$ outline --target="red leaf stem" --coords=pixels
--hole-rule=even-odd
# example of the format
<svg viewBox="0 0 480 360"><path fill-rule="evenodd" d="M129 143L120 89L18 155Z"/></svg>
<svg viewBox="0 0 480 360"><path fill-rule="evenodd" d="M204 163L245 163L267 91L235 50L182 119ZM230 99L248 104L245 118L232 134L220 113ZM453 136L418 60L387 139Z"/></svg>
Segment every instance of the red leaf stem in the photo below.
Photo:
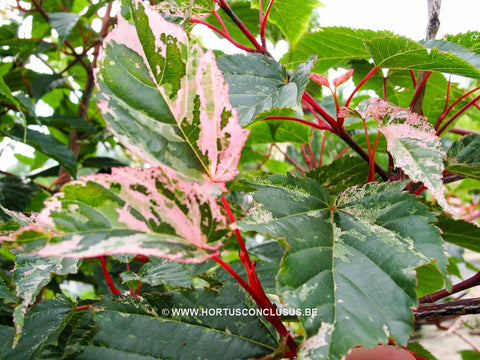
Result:
<svg viewBox="0 0 480 360"><path fill-rule="evenodd" d="M305 124L317 129L322 130L332 130L332 128L327 124L323 122L319 124L306 120L300 118L284 116L269 116L262 119L263 120L287 120L294 121Z"/></svg>
<svg viewBox="0 0 480 360"><path fill-rule="evenodd" d="M312 163L312 161L306 151L305 146L303 143L301 146L302 153L304 157L306 163L309 170L313 170Z"/></svg>
<svg viewBox="0 0 480 360"><path fill-rule="evenodd" d="M410 74L413 84L413 88L416 88L416 82L417 84L415 73L413 70L409 70Z"/></svg>
<svg viewBox="0 0 480 360"><path fill-rule="evenodd" d="M409 106L411 109L415 103L416 103L417 99L422 91L424 91L424 87L426 86L426 83L433 72L432 71L428 71L422 79L421 83L416 87L414 95Z"/></svg>
<svg viewBox="0 0 480 360"><path fill-rule="evenodd" d="M447 106L437 120L435 127L437 131L440 126L440 125L451 110L460 102L464 99L469 96L473 93L478 90L480 90L480 87L476 87L476 88L464 94L455 101L448 108Z"/></svg>
<svg viewBox="0 0 480 360"><path fill-rule="evenodd" d="M335 158L336 159L337 159L343 156L347 151L351 149L351 148L352 147L348 146L338 154Z"/></svg>
<svg viewBox="0 0 480 360"><path fill-rule="evenodd" d="M448 126L456 119L473 105L475 105L478 100L479 102L480 98L480 95L476 97L469 102L446 122L437 132L437 135L439 135L444 131L445 131Z"/></svg>
<svg viewBox="0 0 480 360"><path fill-rule="evenodd" d="M268 17L270 11L274 2L274 0L270 0L264 15L263 12L263 7L262 0L259 0L260 23L260 35L262 43L264 50L266 50L266 43L265 30Z"/></svg>
<svg viewBox="0 0 480 360"><path fill-rule="evenodd" d="M355 88L348 99L345 104L345 107L348 107L353 97L364 84L379 70L381 69L375 65L360 82Z"/></svg>
<svg viewBox="0 0 480 360"><path fill-rule="evenodd" d="M369 169L368 182L372 182L375 181L375 159L376 151L378 146L378 142L380 138L381 133L379 132L378 131L374 142L373 148L370 154Z"/></svg>
<svg viewBox="0 0 480 360"><path fill-rule="evenodd" d="M294 166L303 174L307 171L301 167L295 160L291 158L288 154L275 144L274 145L279 152L284 156L287 161L288 161Z"/></svg>
<svg viewBox="0 0 480 360"><path fill-rule="evenodd" d="M323 162L323 156L325 148L326 140L327 137L325 133L322 139L320 154L318 165L318 167L321 167ZM349 148L348 146L347 149Z"/></svg>
<svg viewBox="0 0 480 360"><path fill-rule="evenodd" d="M428 303L432 303L444 298L450 295L463 291L476 286L480 285L480 271L472 277L457 284L452 286L452 291L445 290L447 289L440 290L431 294L426 295L418 300L419 304Z"/></svg>
<svg viewBox="0 0 480 360"><path fill-rule="evenodd" d="M102 256L101 256L97 258L99 258L104 275L104 276L109 287L112 293L116 295L122 295L122 293L117 289L113 283L113 282L107 268L104 257Z"/></svg>
<svg viewBox="0 0 480 360"><path fill-rule="evenodd" d="M335 133L337 129L338 131L338 126L337 121L322 108L317 102L309 93L305 92L302 97L302 100L307 103L311 105L315 111L319 113L332 128L331 131Z"/></svg>
<svg viewBox="0 0 480 360"><path fill-rule="evenodd" d="M310 157L313 163L314 168L318 167L317 166L317 162L316 162L314 154L312 148L310 144L306 144L308 145L306 146L308 151L310 155Z"/></svg>
<svg viewBox="0 0 480 360"><path fill-rule="evenodd" d="M263 53L266 54L265 50L262 47L258 42L253 35L246 27L243 23L233 11L226 0L218 0L217 4L218 3L220 7L232 20L247 38L254 46L257 52Z"/></svg>
<svg viewBox="0 0 480 360"><path fill-rule="evenodd" d="M297 345L278 315L276 315L276 309L275 307L268 298L256 274L256 264L250 260L244 241L238 229L235 229L234 231L240 246L240 253L239 257L245 268L247 273L248 283L235 272L230 266L217 256L211 257L236 279L239 283L252 297L260 309L270 310L270 313L265 315L265 318L272 324L282 337L287 338L287 343L291 350L296 354ZM227 216L231 224L234 224L236 221L226 198L222 196L221 201L227 213Z"/></svg>
<svg viewBox="0 0 480 360"><path fill-rule="evenodd" d="M193 18L189 20L191 21L190 22L204 25L216 32L229 41L235 46L238 48L247 52L251 52L252 53L257 52L256 50L245 46L242 44L234 40L229 33L226 33L222 31L213 25L206 22L202 20Z"/></svg>

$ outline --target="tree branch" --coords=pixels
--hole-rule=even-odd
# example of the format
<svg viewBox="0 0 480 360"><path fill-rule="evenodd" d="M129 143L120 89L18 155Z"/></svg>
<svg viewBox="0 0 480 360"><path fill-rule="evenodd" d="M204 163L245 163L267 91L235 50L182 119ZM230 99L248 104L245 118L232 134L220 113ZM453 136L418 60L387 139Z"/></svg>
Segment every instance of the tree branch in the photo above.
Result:
<svg viewBox="0 0 480 360"><path fill-rule="evenodd" d="M414 311L415 323L424 322L427 320L451 317L454 316L460 316L472 314L480 314L480 298L475 298L471 299L467 299L455 300L442 303L434 303L422 304Z"/></svg>

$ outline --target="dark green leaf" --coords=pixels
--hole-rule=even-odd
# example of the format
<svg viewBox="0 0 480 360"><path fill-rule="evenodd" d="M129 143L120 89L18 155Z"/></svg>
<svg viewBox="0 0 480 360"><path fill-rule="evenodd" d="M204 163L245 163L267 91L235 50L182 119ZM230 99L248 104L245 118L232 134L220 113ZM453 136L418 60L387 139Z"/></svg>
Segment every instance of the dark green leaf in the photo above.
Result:
<svg viewBox="0 0 480 360"><path fill-rule="evenodd" d="M363 159L357 156L342 156L331 163L320 167L307 173L307 176L316 180L331 195L336 195L343 191L350 186L359 185L363 185L367 183L369 171L369 166Z"/></svg>
<svg viewBox="0 0 480 360"><path fill-rule="evenodd" d="M230 87L229 95L231 103L238 111L240 120L240 124L245 125L249 123L260 113L273 108L277 108L290 107L298 110L297 98L299 96L297 84L288 81L286 70L276 61L260 54L253 54L243 55L237 54L224 56L218 59L218 65Z"/></svg>
<svg viewBox="0 0 480 360"><path fill-rule="evenodd" d="M284 142L305 144L310 142L312 135L312 128L305 124L290 120L262 120L267 117L277 117L281 116L288 117L295 117L296 115L294 110L290 108L284 108L280 109L273 109L258 114L255 120L246 127L251 131L247 143L249 145L257 144L280 143Z"/></svg>
<svg viewBox="0 0 480 360"><path fill-rule="evenodd" d="M1 360L34 360L38 359L40 354L46 345L56 345L60 333L66 326L70 318L73 308L72 302L68 298L60 297L60 298L43 301L31 308L26 315L24 330L22 337L16 346L12 350L13 336L13 331L9 331L9 336L7 341L0 354Z"/></svg>
<svg viewBox="0 0 480 360"><path fill-rule="evenodd" d="M5 299L9 302L14 303L16 302L16 298L12 293L11 291L5 283L3 279L0 276L0 299Z"/></svg>
<svg viewBox="0 0 480 360"><path fill-rule="evenodd" d="M26 143L41 152L57 161L74 177L76 176L76 169L77 165L75 156L68 146L51 136L38 131L27 128L26 139ZM13 128L7 131L6 135L18 141L23 141L23 133L24 129L19 125L16 124Z"/></svg>
<svg viewBox="0 0 480 360"><path fill-rule="evenodd" d="M66 83L67 79L57 74L39 74L32 78L31 84L33 95L35 99L39 100L42 96L56 88L64 86Z"/></svg>
<svg viewBox="0 0 480 360"><path fill-rule="evenodd" d="M60 44L62 44L68 37L71 33L80 18L80 14L73 13L69 12L57 12L48 14L50 23L52 27L56 30L59 35L60 39Z"/></svg>
<svg viewBox="0 0 480 360"><path fill-rule="evenodd" d="M16 333L16 337L15 341L18 341L24 325L25 314L29 306L35 302L36 296L40 293L41 289L49 283L53 274L64 275L71 273L76 273L80 264L80 260L71 258L62 258L50 257L46 258L35 256L29 256L18 253L15 259L15 268L13 272L12 281L16 286L16 292L18 297L22 298L22 302L16 307L14 314Z"/></svg>
<svg viewBox="0 0 480 360"><path fill-rule="evenodd" d="M176 262L165 259L151 259L151 262L143 265L138 274L131 272L122 273L121 275L123 282L132 281L139 281L155 286L162 284L171 287L191 287L192 283L192 277L187 266Z"/></svg>
<svg viewBox="0 0 480 360"><path fill-rule="evenodd" d="M444 239L448 242L473 251L480 252L480 228L474 224L463 220L456 220L442 215L436 225L442 230L442 235Z"/></svg>
<svg viewBox="0 0 480 360"><path fill-rule="evenodd" d="M416 283L414 269L436 259L441 270L445 271L446 261L438 229L428 223L434 219L414 197L401 191L406 183L368 184L361 188L352 187L333 199L314 180L276 175L250 183L259 189L254 195L254 199L260 204L248 219L239 224L243 230L255 230L279 238L284 238L291 247L284 258L278 278L278 290L289 308L317 309L318 317L301 317L308 336L301 347L300 355L314 359L340 359L351 347L359 344L370 347L382 342L387 342L390 335L404 345L412 329L413 317L411 308L416 305Z"/></svg>
<svg viewBox="0 0 480 360"><path fill-rule="evenodd" d="M144 295L150 305L141 303L137 300L128 298L106 305L94 312L95 329L92 338L75 359L107 359L111 358L132 359L182 359L189 360L194 358L205 359L238 359L255 358L273 352L278 345L275 333L263 318L255 316L209 316L207 312L216 309L247 310L254 308L251 299L235 285L226 285L218 292L208 289L186 290L160 294L156 293ZM182 309L205 310L205 314L177 316L173 315L173 311ZM118 336L112 336L113 332ZM221 350L218 345L222 344Z"/></svg>
<svg viewBox="0 0 480 360"><path fill-rule="evenodd" d="M448 151L446 162L446 168L449 172L466 177L480 180L480 135L474 134L472 135L468 135L461 138L454 142Z"/></svg>
<svg viewBox="0 0 480 360"><path fill-rule="evenodd" d="M14 176L10 177L6 177L0 178L0 204L7 209L19 212L25 212L39 189L33 182ZM5 212L0 209L0 219L7 220L10 218Z"/></svg>
<svg viewBox="0 0 480 360"><path fill-rule="evenodd" d="M84 119L75 116L63 115L54 115L50 117L37 117L37 119L42 125L51 126L59 128L66 130L66 129L75 130L88 133L94 133L95 129L93 125Z"/></svg>

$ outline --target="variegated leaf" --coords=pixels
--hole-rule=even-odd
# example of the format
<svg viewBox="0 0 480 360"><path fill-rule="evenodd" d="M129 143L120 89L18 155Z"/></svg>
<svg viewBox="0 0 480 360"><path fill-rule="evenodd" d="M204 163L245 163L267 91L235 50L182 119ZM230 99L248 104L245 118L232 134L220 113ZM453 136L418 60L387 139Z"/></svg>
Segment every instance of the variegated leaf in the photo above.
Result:
<svg viewBox="0 0 480 360"><path fill-rule="evenodd" d="M204 52L200 46L190 40L182 28L165 20L159 13L140 2L132 1L129 6L131 22L119 15L117 27L106 37L103 49L99 57L99 66L96 76L100 99L99 106L111 131L131 150L153 165L166 165L194 179L207 179L219 182L231 180L238 172L237 167L241 151L246 140L248 132L240 127L237 114L230 104L228 96L228 86L216 64L215 55L210 51Z"/></svg>
<svg viewBox="0 0 480 360"><path fill-rule="evenodd" d="M404 108L399 108L384 100L373 98L360 105L357 109L363 118L373 118L378 122L380 132L384 134L387 142L387 149L394 159L395 166L402 169L412 181L423 183L445 210L452 211L447 202L443 190L442 173L444 169L443 159L447 156L440 139L436 134L434 128L423 117Z"/></svg>
<svg viewBox="0 0 480 360"><path fill-rule="evenodd" d="M36 223L19 230L14 236L16 243L23 246L24 251L43 256L79 257L86 258L104 255L123 254L130 254L160 257L182 262L198 263L216 253L220 244L217 242L226 232L226 221L213 197L209 192L216 189L210 184L204 185L188 182L178 179L176 173L170 169L154 168L115 168L111 174L104 174L87 176L78 181L65 185L62 193L58 193L47 201L46 208L39 213ZM207 243L216 242L212 245Z"/></svg>

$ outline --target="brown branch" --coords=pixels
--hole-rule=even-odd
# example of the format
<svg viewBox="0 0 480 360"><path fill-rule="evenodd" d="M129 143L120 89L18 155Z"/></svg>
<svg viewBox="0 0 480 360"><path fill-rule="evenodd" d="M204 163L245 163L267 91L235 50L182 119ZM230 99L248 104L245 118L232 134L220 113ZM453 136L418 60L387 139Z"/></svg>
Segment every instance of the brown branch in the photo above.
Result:
<svg viewBox="0 0 480 360"><path fill-rule="evenodd" d="M423 322L427 320L437 319L460 316L472 314L480 314L480 298L473 298L471 299L467 299L455 300L442 303L435 303L421 304L414 312L415 322Z"/></svg>
<svg viewBox="0 0 480 360"><path fill-rule="evenodd" d="M437 34L440 24L439 17L441 4L441 0L427 0L428 4L428 22L426 32L426 40L434 40ZM416 96L411 106L411 111L421 115L426 85L426 79L429 73L428 71L420 71L417 79L415 92Z"/></svg>

